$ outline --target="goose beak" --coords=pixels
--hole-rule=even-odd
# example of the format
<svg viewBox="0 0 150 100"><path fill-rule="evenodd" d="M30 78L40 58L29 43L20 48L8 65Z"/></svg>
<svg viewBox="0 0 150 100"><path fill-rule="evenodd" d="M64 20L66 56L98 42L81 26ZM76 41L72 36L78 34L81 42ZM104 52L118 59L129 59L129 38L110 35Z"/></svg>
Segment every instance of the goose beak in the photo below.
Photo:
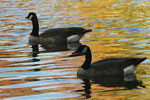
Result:
<svg viewBox="0 0 150 100"><path fill-rule="evenodd" d="M73 52L72 54L67 57L70 57L80 56L80 53Z"/></svg>
<svg viewBox="0 0 150 100"><path fill-rule="evenodd" d="M26 16L28 17L24 17L27 19L29 19L29 16Z"/></svg>
<svg viewBox="0 0 150 100"><path fill-rule="evenodd" d="M91 29L88 29L84 31L88 32L91 32L93 30Z"/></svg>

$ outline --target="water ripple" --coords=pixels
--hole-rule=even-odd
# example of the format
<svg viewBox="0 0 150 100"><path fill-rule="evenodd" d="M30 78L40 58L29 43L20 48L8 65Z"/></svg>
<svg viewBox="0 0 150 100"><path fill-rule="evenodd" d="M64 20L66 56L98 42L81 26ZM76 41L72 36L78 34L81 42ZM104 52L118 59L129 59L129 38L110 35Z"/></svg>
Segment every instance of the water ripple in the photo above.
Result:
<svg viewBox="0 0 150 100"><path fill-rule="evenodd" d="M24 96L18 97L8 98L5 100L15 100L13 99L17 100L21 100L19 99L25 100L36 100L49 99L57 99L61 98L59 99L63 98L67 98L71 97L69 98L74 97L81 96L77 94L69 94L54 92L50 92L52 93L47 93L35 95ZM24 99L22 99L22 98L23 98Z"/></svg>

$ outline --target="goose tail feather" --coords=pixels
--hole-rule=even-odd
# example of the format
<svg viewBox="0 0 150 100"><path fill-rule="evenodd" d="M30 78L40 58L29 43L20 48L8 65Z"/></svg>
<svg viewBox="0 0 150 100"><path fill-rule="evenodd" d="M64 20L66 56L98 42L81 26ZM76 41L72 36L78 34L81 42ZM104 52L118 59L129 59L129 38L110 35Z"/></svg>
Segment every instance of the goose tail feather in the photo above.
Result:
<svg viewBox="0 0 150 100"><path fill-rule="evenodd" d="M142 58L138 58L135 63L135 65L137 65L141 63L142 62L148 58L144 57Z"/></svg>

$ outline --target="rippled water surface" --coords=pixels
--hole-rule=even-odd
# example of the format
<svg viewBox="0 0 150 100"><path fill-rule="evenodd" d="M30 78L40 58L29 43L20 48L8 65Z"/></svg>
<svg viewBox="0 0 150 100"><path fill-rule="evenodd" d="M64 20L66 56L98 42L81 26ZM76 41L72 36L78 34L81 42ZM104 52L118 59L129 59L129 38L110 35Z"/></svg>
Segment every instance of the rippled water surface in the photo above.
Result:
<svg viewBox="0 0 150 100"><path fill-rule="evenodd" d="M6 100L47 100L51 99L64 100L81 100L87 98L94 100L128 100L126 99L135 100L149 100L150 94L150 67L149 69L150 41L150 4L149 0L41 0L37 2L37 0L1 0L0 5L0 98ZM92 33L88 33L81 39L81 43L87 45L91 48L93 57L93 62L97 60L109 57L147 57L147 60L140 64L135 73L137 81L147 87L145 88L139 86L136 88L128 88L121 83L122 81L116 78L101 79L100 82L95 81L83 80L77 78L76 73L77 69L80 67L84 60L84 57L80 56L80 57L69 58L64 56L71 54L72 50L68 51L59 51L47 50L39 45L39 49L36 49L28 43L28 37L32 29L32 25L30 20L25 19L29 12L36 12L39 20L40 28L41 32L47 29L61 27L68 27L77 26L94 29ZM136 83L131 85L136 87Z"/></svg>

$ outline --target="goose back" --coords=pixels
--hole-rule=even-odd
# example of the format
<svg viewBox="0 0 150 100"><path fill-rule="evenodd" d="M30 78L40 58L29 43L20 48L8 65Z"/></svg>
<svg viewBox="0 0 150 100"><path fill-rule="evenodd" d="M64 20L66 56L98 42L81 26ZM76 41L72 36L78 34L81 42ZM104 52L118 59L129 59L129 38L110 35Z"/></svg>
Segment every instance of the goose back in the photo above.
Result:
<svg viewBox="0 0 150 100"><path fill-rule="evenodd" d="M85 29L81 27L71 27L67 28L56 28L48 30L47 30L40 35L40 37L46 38L49 37L55 37L60 36L66 38L72 35L78 34L79 35L84 35L87 31L88 33L88 30ZM89 31L90 32L90 29Z"/></svg>
<svg viewBox="0 0 150 100"><path fill-rule="evenodd" d="M39 35L39 26L38 19L36 15L36 13L32 12L30 12L26 18L31 19L32 21L33 28L31 34L29 38L29 41L33 42L39 40L40 42L44 42L48 41L52 43L57 43L57 41L62 42L79 42L79 41L85 33L93 31L90 29L85 29L81 27L74 27L62 28L58 28L50 29L45 31ZM33 37L39 37L41 38L36 38L36 39Z"/></svg>

